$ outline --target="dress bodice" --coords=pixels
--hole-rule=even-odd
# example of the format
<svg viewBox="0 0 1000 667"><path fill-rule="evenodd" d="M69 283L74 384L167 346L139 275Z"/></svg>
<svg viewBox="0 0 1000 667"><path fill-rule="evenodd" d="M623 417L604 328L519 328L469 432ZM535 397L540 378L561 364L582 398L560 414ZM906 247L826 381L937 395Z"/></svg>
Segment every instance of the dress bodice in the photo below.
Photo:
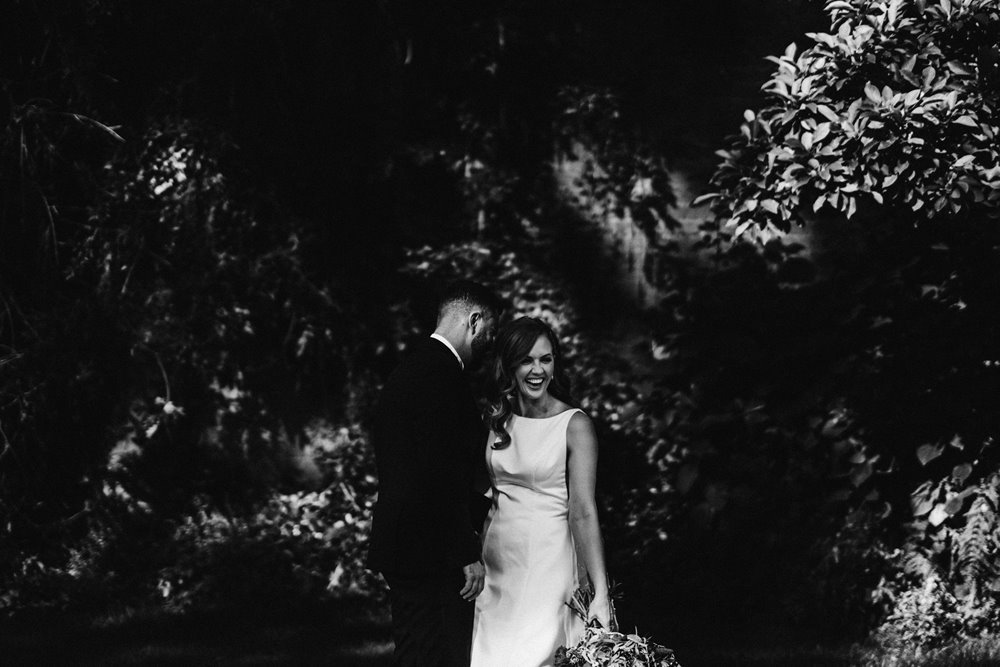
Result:
<svg viewBox="0 0 1000 667"><path fill-rule="evenodd" d="M568 494L566 482L567 441L566 434L569 421L579 409L570 409L548 418L529 418L513 415L507 427L512 442L506 448L488 451L489 461L497 496L497 505L508 504L507 510L516 512L518 508L529 509L540 517L545 516L565 519L568 511Z"/></svg>

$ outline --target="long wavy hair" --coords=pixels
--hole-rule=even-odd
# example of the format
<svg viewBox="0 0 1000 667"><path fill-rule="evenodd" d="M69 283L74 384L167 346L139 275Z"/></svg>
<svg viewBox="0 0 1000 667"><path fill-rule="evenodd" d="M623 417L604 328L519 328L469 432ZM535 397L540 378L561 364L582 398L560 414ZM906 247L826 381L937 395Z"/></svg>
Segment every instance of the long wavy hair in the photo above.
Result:
<svg viewBox="0 0 1000 667"><path fill-rule="evenodd" d="M552 329L542 319L523 317L505 324L498 333L495 345L495 358L493 364L493 388L495 396L489 407L488 416L491 431L497 435L492 449L502 449L508 447L512 439L505 427L513 412L517 394L515 368L531 351L540 336L545 336L551 344L554 360L554 367L548 390L552 396L570 405L576 405L571 396L569 381L564 372L559 341Z"/></svg>

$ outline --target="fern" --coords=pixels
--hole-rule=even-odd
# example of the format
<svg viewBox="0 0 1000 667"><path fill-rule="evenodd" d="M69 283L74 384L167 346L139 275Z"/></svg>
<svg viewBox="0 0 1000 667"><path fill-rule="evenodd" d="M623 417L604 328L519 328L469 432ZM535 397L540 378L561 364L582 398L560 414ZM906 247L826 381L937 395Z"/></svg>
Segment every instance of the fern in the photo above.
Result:
<svg viewBox="0 0 1000 667"><path fill-rule="evenodd" d="M923 581L927 579L934 571L934 565L922 549L916 548L912 548L907 550L903 557L902 566L904 575Z"/></svg>
<svg viewBox="0 0 1000 667"><path fill-rule="evenodd" d="M952 542L953 556L953 569L952 574L975 591L977 584L996 577L1000 574L992 556L997 552L998 504L999 500L997 486L1000 481L1000 475L995 473L980 483L975 499L966 515L964 528L955 531Z"/></svg>

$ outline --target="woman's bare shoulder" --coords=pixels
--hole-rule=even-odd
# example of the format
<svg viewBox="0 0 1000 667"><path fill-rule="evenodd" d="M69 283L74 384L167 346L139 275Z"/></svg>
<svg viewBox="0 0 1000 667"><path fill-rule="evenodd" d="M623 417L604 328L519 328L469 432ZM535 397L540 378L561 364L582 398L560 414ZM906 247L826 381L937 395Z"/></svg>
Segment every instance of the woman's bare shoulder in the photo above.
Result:
<svg viewBox="0 0 1000 667"><path fill-rule="evenodd" d="M570 418L567 429L567 436L572 440L576 440L580 438L595 438L593 422L589 415L578 408Z"/></svg>

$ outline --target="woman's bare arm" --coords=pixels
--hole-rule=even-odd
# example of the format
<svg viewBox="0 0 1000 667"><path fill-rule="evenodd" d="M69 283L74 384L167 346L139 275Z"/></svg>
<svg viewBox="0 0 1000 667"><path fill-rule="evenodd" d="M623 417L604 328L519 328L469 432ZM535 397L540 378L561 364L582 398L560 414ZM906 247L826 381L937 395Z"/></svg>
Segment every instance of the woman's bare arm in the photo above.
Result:
<svg viewBox="0 0 1000 667"><path fill-rule="evenodd" d="M609 591L602 539L598 519L595 495L598 451L596 435L591 419L583 413L576 413L571 417L567 432L568 462L569 521L578 552L583 561L595 595L588 615L598 620L605 628L610 628L613 621L610 605Z"/></svg>

